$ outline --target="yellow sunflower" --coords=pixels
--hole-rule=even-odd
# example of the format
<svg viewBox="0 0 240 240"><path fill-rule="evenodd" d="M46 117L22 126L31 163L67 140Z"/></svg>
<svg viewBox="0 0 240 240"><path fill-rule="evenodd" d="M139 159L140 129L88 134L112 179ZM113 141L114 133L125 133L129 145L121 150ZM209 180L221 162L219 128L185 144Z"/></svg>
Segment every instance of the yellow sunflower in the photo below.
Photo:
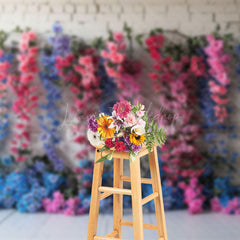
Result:
<svg viewBox="0 0 240 240"><path fill-rule="evenodd" d="M139 145L145 141L145 139L146 139L144 134L140 135L138 135L135 133L131 133L130 136L130 142L136 145Z"/></svg>
<svg viewBox="0 0 240 240"><path fill-rule="evenodd" d="M109 128L110 125L113 121L113 119L109 119L107 115L104 115L100 117L97 121L98 125L99 125L98 130L101 135L101 136L103 139L108 138L112 138L114 134L115 130L115 128Z"/></svg>

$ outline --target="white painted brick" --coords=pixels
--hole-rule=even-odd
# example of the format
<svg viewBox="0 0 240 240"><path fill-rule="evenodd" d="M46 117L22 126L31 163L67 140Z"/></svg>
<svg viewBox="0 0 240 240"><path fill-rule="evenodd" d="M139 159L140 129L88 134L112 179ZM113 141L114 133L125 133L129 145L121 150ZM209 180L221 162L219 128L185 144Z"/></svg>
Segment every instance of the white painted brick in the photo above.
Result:
<svg viewBox="0 0 240 240"><path fill-rule="evenodd" d="M13 13L14 12L16 8L14 4L5 4L4 7L4 12L9 13Z"/></svg>
<svg viewBox="0 0 240 240"><path fill-rule="evenodd" d="M169 6L168 10L168 14L171 15L171 14L175 15L177 14L181 14L183 15L188 13L188 6L186 5L181 5L177 6L179 5L175 5L173 6Z"/></svg>
<svg viewBox="0 0 240 240"><path fill-rule="evenodd" d="M27 6L24 4L20 5L19 4L14 12L14 15L16 13L17 14L21 14L26 13L27 9Z"/></svg>
<svg viewBox="0 0 240 240"><path fill-rule="evenodd" d="M87 23L91 22L95 22L96 18L97 17L93 14L74 14L73 17L73 22Z"/></svg>
<svg viewBox="0 0 240 240"><path fill-rule="evenodd" d="M70 0L71 3L78 4L94 4L95 0Z"/></svg>
<svg viewBox="0 0 240 240"><path fill-rule="evenodd" d="M50 5L52 12L57 13L63 13L63 5L57 4L52 4Z"/></svg>
<svg viewBox="0 0 240 240"><path fill-rule="evenodd" d="M123 12L128 14L133 13L143 13L143 5L139 4L124 4L126 5L122 5L123 9Z"/></svg>
<svg viewBox="0 0 240 240"><path fill-rule="evenodd" d="M96 21L99 22L99 21L102 22L118 21L119 20L119 16L115 14L97 14L96 17Z"/></svg>
<svg viewBox="0 0 240 240"><path fill-rule="evenodd" d="M115 4L111 6L111 9L113 13L121 13L123 10L122 6L119 4Z"/></svg>
<svg viewBox="0 0 240 240"><path fill-rule="evenodd" d="M126 13L120 15L120 20L124 22L131 23L131 22L135 22L137 23L139 21L143 20L143 14L124 14Z"/></svg>
<svg viewBox="0 0 240 240"><path fill-rule="evenodd" d="M64 14L60 13L53 13L48 16L48 21L53 23L57 21L62 22L69 22L69 25L71 20L71 15Z"/></svg>
<svg viewBox="0 0 240 240"><path fill-rule="evenodd" d="M216 5L223 4L227 4L225 3L230 4L235 4L235 0L208 0L208 3L211 4L218 4Z"/></svg>
<svg viewBox="0 0 240 240"><path fill-rule="evenodd" d="M45 5L40 5L40 6L39 12L42 14L47 14L51 12L50 6L48 5L47 5L43 4Z"/></svg>
<svg viewBox="0 0 240 240"><path fill-rule="evenodd" d="M91 5L93 4L89 5L88 5L87 9L88 13L93 14L98 12L98 7L95 5Z"/></svg>
<svg viewBox="0 0 240 240"><path fill-rule="evenodd" d="M100 4L99 7L99 12L102 13L110 13L111 11L111 6L106 4Z"/></svg>
<svg viewBox="0 0 240 240"><path fill-rule="evenodd" d="M137 6L133 7L133 12L136 13L143 13L144 8L143 5L135 5Z"/></svg>
<svg viewBox="0 0 240 240"><path fill-rule="evenodd" d="M64 7L65 12L70 13L74 13L74 5L70 4L66 4Z"/></svg>
<svg viewBox="0 0 240 240"><path fill-rule="evenodd" d="M196 14L192 14L191 17L191 22L196 22L196 23L200 22L209 23L213 21L213 14L211 13L194 13Z"/></svg>
<svg viewBox="0 0 240 240"><path fill-rule="evenodd" d="M220 5L198 5L190 6L190 12L194 12L192 13L199 12L207 12L205 13L214 12L229 12L227 13L235 12L239 12L239 10L236 6L232 5L222 4L218 4Z"/></svg>
<svg viewBox="0 0 240 240"><path fill-rule="evenodd" d="M39 6L35 4L31 4L31 5L26 6L26 12L31 13L38 13L39 11Z"/></svg>
<svg viewBox="0 0 240 240"><path fill-rule="evenodd" d="M231 13L216 13L216 22L230 22L239 21L240 19L240 18L239 14L233 13L229 14Z"/></svg>
<svg viewBox="0 0 240 240"><path fill-rule="evenodd" d="M146 14L157 13L162 13L167 11L167 6L165 5L159 5L156 4L152 5L147 5L145 6Z"/></svg>
<svg viewBox="0 0 240 240"><path fill-rule="evenodd" d="M228 33L234 33L239 34L240 30L240 26L239 23L231 23L226 27L225 32Z"/></svg>
<svg viewBox="0 0 240 240"><path fill-rule="evenodd" d="M151 15L149 14L145 16L145 21L147 22L151 22L151 21L155 22L159 22L160 26L161 24L163 28L164 26L165 25L160 23L165 23L167 18L167 14L166 13L162 13L160 14L151 14Z"/></svg>
<svg viewBox="0 0 240 240"><path fill-rule="evenodd" d="M80 6L80 4L76 6L76 12L79 13L86 13L87 11L87 5L85 4L81 4Z"/></svg>
<svg viewBox="0 0 240 240"><path fill-rule="evenodd" d="M207 13L211 12L210 13L218 11L216 10L216 6L210 5L195 5L191 6L190 4L189 11L195 13L202 12Z"/></svg>
<svg viewBox="0 0 240 240"><path fill-rule="evenodd" d="M123 30L124 22L120 21L110 21L107 25L107 29L110 30L115 31L119 31L121 32Z"/></svg>
<svg viewBox="0 0 240 240"><path fill-rule="evenodd" d="M197 0L187 0L187 3L190 5L204 5L208 3L210 1L208 0L199 0L201 1Z"/></svg>

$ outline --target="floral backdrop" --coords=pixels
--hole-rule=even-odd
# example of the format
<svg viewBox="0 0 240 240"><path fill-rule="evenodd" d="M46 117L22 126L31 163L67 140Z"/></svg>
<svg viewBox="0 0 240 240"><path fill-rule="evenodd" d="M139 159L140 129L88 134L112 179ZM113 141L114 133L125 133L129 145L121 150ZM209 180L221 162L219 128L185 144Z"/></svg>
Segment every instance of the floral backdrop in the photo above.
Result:
<svg viewBox="0 0 240 240"><path fill-rule="evenodd" d="M234 123L230 113L235 109L229 98L233 85L231 71L234 67L234 74L240 76L240 47L230 34L221 35L219 29L206 36L187 37L181 34L182 41L174 42L168 37L168 32L161 29L152 29L149 34L132 35L132 29L125 25L122 33L109 32L109 39L97 38L87 43L75 37L64 34L60 23L53 24L53 34L44 40L31 30L16 30L22 34L19 43L6 47L4 43L8 37L8 33L0 32L0 139L1 143L0 166L0 208L15 208L21 212L34 212L42 210L51 213L60 213L71 215L87 213L89 209L93 164L93 149L87 141L86 133L88 115L102 111L108 114L116 100L130 100L134 103L141 102L151 108L153 118L167 130L167 142L159 151L159 158L165 209L181 209L187 207L190 213L199 213L206 209L218 212L240 214L240 187L235 185L232 180L237 174L234 164L238 159L238 153L232 146L233 141L238 141ZM67 163L68 153L62 154L65 150L61 146L64 136L63 131L66 126L71 132L70 144L78 144L78 151L73 159L79 165L71 168ZM103 185L109 185L112 181L112 161L107 161L103 177ZM101 212L111 212L112 197L101 201ZM65 106L63 96L66 92L70 103L66 110L71 119L67 119L67 126L64 118ZM38 136L37 142L41 142L44 155L35 154L35 140L36 131ZM143 196L150 194L152 190L150 185L142 184ZM141 160L145 177L150 177L145 158ZM124 207L131 207L131 199L124 195ZM135 55L136 47L145 52L145 58ZM146 206L147 211L154 211L154 203L150 202ZM150 89L146 96L143 94L146 86Z"/></svg>

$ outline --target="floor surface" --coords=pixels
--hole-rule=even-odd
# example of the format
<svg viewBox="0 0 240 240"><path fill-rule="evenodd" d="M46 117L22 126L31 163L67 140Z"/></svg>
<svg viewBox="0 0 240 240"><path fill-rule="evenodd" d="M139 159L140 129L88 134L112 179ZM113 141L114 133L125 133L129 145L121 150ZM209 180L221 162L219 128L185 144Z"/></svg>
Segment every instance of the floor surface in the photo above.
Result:
<svg viewBox="0 0 240 240"><path fill-rule="evenodd" d="M3 240L86 240L87 233L88 217L87 215L74 217L70 217L59 214L48 214L44 213L26 214L22 214L12 210L0 210L0 239ZM185 211L168 211L166 214L167 227L169 240L240 240L240 216L219 214L215 213L205 213L197 215L190 215ZM98 231L98 235L103 236L111 232L112 230L112 215L100 215ZM123 239L133 240L133 232L131 227L123 227ZM149 230L144 231L145 236L145 240L157 240L157 232ZM155 224L155 214L144 214L144 221L146 223ZM128 214L123 216L125 220L131 220L131 215Z"/></svg>

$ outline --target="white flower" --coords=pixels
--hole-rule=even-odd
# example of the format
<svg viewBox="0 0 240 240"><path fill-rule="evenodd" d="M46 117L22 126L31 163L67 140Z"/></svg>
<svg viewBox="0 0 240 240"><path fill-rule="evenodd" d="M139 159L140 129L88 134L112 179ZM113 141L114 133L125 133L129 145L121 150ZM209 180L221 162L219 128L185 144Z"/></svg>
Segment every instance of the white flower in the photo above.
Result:
<svg viewBox="0 0 240 240"><path fill-rule="evenodd" d="M137 124L138 125L139 125L145 128L146 122L142 119L138 119Z"/></svg>
<svg viewBox="0 0 240 240"><path fill-rule="evenodd" d="M137 125L133 127L132 126L131 132L135 132L136 134L141 135L145 134L145 127L141 125Z"/></svg>
<svg viewBox="0 0 240 240"><path fill-rule="evenodd" d="M100 133L98 132L94 133L96 132L93 132L89 129L87 133L87 135L88 139L91 144L91 145L96 146L103 144L103 141L100 140Z"/></svg>

